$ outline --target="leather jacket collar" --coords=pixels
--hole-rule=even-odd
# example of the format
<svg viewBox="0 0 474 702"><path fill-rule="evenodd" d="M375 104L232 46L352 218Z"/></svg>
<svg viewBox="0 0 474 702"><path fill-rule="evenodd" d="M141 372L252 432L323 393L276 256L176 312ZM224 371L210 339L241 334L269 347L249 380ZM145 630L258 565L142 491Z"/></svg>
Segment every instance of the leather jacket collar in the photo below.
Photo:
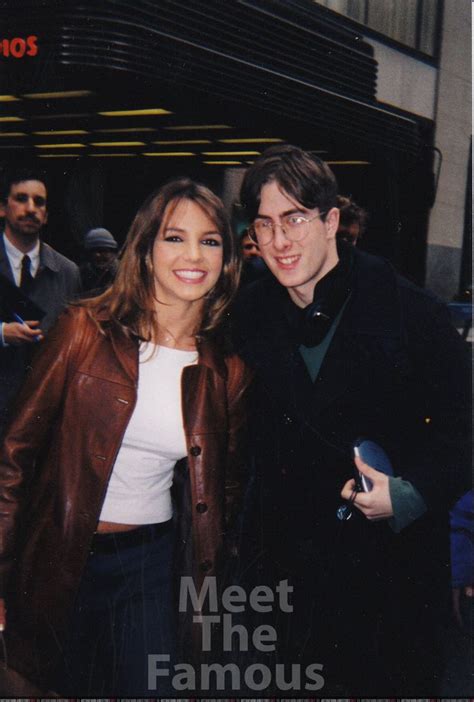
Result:
<svg viewBox="0 0 474 702"><path fill-rule="evenodd" d="M137 379L138 357L138 348L139 340L137 336L128 336L123 331L116 327L110 325L107 332L111 339L112 344L122 366L128 375L135 383ZM219 345L211 339L202 339L198 345L198 360L197 365L202 365L208 367L211 371L215 372L221 377L227 379L227 367L224 359L224 355L220 350ZM102 311L97 314L97 320L107 328L110 317L106 311Z"/></svg>

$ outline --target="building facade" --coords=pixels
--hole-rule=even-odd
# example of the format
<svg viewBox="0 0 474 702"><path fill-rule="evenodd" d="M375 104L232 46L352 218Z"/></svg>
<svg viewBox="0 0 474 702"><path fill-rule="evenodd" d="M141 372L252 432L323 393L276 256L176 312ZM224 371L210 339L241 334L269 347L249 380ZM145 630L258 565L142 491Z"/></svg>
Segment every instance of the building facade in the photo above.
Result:
<svg viewBox="0 0 474 702"><path fill-rule="evenodd" d="M393 3L383 0L317 0L318 4L338 14L343 22L355 22L361 29L365 41L372 45L378 66L377 89L377 100L430 120L434 127L434 190L433 205L430 209L426 241L425 285L447 300L470 287L472 274L471 259L471 145L472 125L471 102L471 34L472 4L467 0L405 0Z"/></svg>

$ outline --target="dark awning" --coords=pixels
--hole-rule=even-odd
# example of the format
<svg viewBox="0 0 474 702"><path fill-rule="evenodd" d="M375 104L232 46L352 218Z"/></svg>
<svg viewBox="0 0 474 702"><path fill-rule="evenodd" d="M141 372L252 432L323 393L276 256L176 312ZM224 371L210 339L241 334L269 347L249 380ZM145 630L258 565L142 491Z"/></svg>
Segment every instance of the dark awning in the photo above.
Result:
<svg viewBox="0 0 474 702"><path fill-rule="evenodd" d="M39 52L35 59L0 60L0 77L5 90L22 90L68 86L80 76L82 83L106 96L128 100L126 91L154 90L189 114L213 112L226 120L232 114L244 127L253 122L299 125L306 130L321 130L333 140L341 140L370 148L377 147L416 157L422 147L421 122L417 117L380 103L375 99L377 70L372 48L356 33L341 28L323 8L310 0L190 0L183 2L172 0L85 0L78 2L51 0L3 0L0 11L4 36L34 34L38 36Z"/></svg>

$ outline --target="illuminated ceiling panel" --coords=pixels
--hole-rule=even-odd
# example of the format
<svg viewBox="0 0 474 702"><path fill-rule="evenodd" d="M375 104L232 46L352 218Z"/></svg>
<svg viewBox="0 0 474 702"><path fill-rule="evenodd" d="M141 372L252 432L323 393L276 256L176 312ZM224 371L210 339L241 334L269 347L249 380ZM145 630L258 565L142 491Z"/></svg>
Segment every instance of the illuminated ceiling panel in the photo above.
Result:
<svg viewBox="0 0 474 702"><path fill-rule="evenodd" d="M85 148L85 144L81 143L54 143L52 144L35 144L35 148L42 149L51 149L72 148Z"/></svg>
<svg viewBox="0 0 474 702"><path fill-rule="evenodd" d="M253 137L255 138L235 138L219 139L218 142L226 144L253 144L251 143L260 144L267 144L280 143L284 141L281 138L277 138Z"/></svg>
<svg viewBox="0 0 474 702"><path fill-rule="evenodd" d="M204 151L202 155L209 156L223 157L230 156L258 156L262 152L256 151L245 151Z"/></svg>
<svg viewBox="0 0 474 702"><path fill-rule="evenodd" d="M147 133L157 131L151 127L129 127L115 128L109 127L105 128L94 129L95 132L100 133Z"/></svg>
<svg viewBox="0 0 474 702"><path fill-rule="evenodd" d="M22 97L30 99L40 100L61 99L68 99L91 96L93 94L92 91L84 90L78 90L74 91L45 92L32 93L22 95Z"/></svg>
<svg viewBox="0 0 474 702"><path fill-rule="evenodd" d="M144 109L129 109L109 111L100 111L99 114L106 117L128 117L147 116L168 115L172 113L166 109L160 108L146 108Z"/></svg>
<svg viewBox="0 0 474 702"><path fill-rule="evenodd" d="M154 157L192 157L197 155L192 152L143 152L143 156Z"/></svg>
<svg viewBox="0 0 474 702"><path fill-rule="evenodd" d="M261 151L248 150L249 145L264 145L284 141L283 136L268 135L215 119L186 121L186 114L181 107L166 103L166 107L155 107L145 92L130 99L126 108L122 96L119 110L116 102L121 98L106 91L79 89L56 91L52 89L34 93L25 91L22 95L26 100L9 101L9 114L0 117L4 121L22 121L22 132L0 131L3 153L21 148L30 155L43 158L66 158L77 159L87 156L98 158L123 158L140 155L150 158L180 160L188 157L204 165L241 166L249 156L257 156ZM228 132L228 138L216 138L220 131ZM36 137L50 137L45 143L37 143ZM226 150L224 145L233 145L233 150ZM14 140L20 137L25 140L20 144ZM79 141L72 141L73 136L81 137ZM97 140L99 134L104 135L105 139ZM67 99L67 112L63 109Z"/></svg>
<svg viewBox="0 0 474 702"><path fill-rule="evenodd" d="M87 135L89 132L85 130L77 129L79 130L70 129L72 130L55 130L51 130L35 131L32 134L42 136L64 136L83 135Z"/></svg>
<svg viewBox="0 0 474 702"><path fill-rule="evenodd" d="M116 141L112 142L90 142L90 145L96 147L134 147L143 146L146 144L140 141Z"/></svg>
<svg viewBox="0 0 474 702"><path fill-rule="evenodd" d="M179 125L163 127L167 130L172 131L198 131L219 130L223 130L232 129L232 127L228 125L222 124L193 124L188 125Z"/></svg>

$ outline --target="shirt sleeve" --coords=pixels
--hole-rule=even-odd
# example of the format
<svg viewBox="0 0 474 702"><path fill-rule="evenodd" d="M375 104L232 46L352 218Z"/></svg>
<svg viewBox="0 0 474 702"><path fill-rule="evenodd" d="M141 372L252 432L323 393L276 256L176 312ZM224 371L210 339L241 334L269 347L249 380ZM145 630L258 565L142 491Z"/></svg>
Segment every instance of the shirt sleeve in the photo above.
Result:
<svg viewBox="0 0 474 702"><path fill-rule="evenodd" d="M389 525L394 532L398 533L407 526L420 517L427 511L427 507L421 495L415 487L408 481L404 480L400 477L389 477L389 489L393 512L393 516L389 521Z"/></svg>

